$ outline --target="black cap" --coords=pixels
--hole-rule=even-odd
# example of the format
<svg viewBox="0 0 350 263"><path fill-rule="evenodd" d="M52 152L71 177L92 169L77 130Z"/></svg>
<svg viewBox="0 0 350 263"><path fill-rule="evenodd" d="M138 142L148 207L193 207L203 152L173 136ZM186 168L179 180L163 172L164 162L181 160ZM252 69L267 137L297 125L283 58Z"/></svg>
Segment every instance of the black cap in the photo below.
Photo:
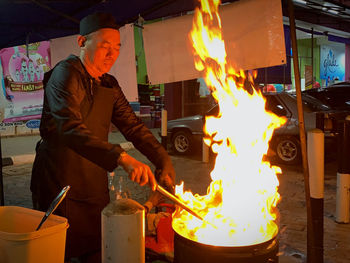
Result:
<svg viewBox="0 0 350 263"><path fill-rule="evenodd" d="M103 28L110 28L118 30L120 26L116 23L115 19L112 15L108 13L97 12L84 17L80 22L80 35L86 35Z"/></svg>

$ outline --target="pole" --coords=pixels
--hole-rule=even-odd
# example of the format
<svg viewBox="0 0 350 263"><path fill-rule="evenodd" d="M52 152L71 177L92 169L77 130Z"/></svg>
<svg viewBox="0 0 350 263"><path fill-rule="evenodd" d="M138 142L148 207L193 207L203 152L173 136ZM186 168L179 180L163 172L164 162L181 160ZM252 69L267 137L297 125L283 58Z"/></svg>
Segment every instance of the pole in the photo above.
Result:
<svg viewBox="0 0 350 263"><path fill-rule="evenodd" d="M314 85L314 30L315 29L311 28L311 60L312 76L312 88Z"/></svg>
<svg viewBox="0 0 350 263"><path fill-rule="evenodd" d="M1 133L0 135L0 206L4 206L4 198L3 181L3 175L2 171L3 165L2 160L2 156L1 139Z"/></svg>
<svg viewBox="0 0 350 263"><path fill-rule="evenodd" d="M288 9L289 15L290 31L292 43L293 62L295 79L296 90L297 104L298 113L299 129L299 133L301 144L302 161L304 178L305 197L306 201L307 217L307 262L312 263L316 262L319 263L323 262L323 256L317 255L317 251L315 248L315 243L314 228L312 222L311 204L310 197L309 173L308 166L307 154L306 145L306 138L304 121L302 100L301 95L301 88L297 46L294 8L292 0L288 0Z"/></svg>
<svg viewBox="0 0 350 263"><path fill-rule="evenodd" d="M184 110L185 104L184 106L185 102L185 83L186 82L182 81L181 90L181 116L182 118L185 117L185 108Z"/></svg>
<svg viewBox="0 0 350 263"><path fill-rule="evenodd" d="M202 140L202 162L207 163L209 162L209 153L210 148L205 142L203 138Z"/></svg>
<svg viewBox="0 0 350 263"><path fill-rule="evenodd" d="M307 142L308 162L309 166L310 184L310 199L312 219L312 225L316 231L314 232L315 236L315 249L319 259L323 260L323 255L324 251L323 247L324 239L324 222L323 218L324 212L324 132L319 129L314 129L308 132Z"/></svg>
<svg viewBox="0 0 350 263"><path fill-rule="evenodd" d="M167 149L167 110L163 109L162 108L161 117L161 143L165 149L166 151Z"/></svg>
<svg viewBox="0 0 350 263"><path fill-rule="evenodd" d="M342 121L339 126L338 141L338 164L337 181L336 204L336 223L350 223L350 165L349 161L350 155L350 116L348 116L345 121Z"/></svg>
<svg viewBox="0 0 350 263"><path fill-rule="evenodd" d="M2 156L1 137L1 130L0 133L0 206L4 206L4 194L3 175L3 170L2 172L3 166ZM0 100L0 103L3 105L0 105L0 123L3 122L5 111L4 112L4 107L6 99L2 100ZM0 84L0 89L2 85L5 90L5 86L3 76L3 70L1 60L0 61L0 71L1 75L0 79L1 83Z"/></svg>
<svg viewBox="0 0 350 263"><path fill-rule="evenodd" d="M286 91L285 84L286 86L286 71L285 73L287 65L286 63L283 67L283 91Z"/></svg>

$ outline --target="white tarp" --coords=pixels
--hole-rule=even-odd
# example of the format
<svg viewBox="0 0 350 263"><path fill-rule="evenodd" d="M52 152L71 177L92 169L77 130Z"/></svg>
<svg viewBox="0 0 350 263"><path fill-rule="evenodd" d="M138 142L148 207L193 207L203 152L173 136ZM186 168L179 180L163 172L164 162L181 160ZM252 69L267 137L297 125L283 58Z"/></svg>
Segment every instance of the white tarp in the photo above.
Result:
<svg viewBox="0 0 350 263"><path fill-rule="evenodd" d="M128 24L120 28L121 41L121 45L120 54L115 64L111 69L109 73L116 77L127 99L131 102L138 101L137 77L136 72L135 54L134 39L134 29L133 24ZM51 54L51 63L52 67L57 64L60 60L64 59L71 54L79 55L80 51L77 41L77 34L72 36L64 37L60 38L52 39L50 44Z"/></svg>
<svg viewBox="0 0 350 263"><path fill-rule="evenodd" d="M226 44L227 60L236 65L237 69L242 69L246 70L285 64L286 60L283 26L282 6L280 0L246 0L220 6L219 13L222 20L223 36ZM192 48L189 40L188 35L192 28L193 15L182 16L150 24L144 26L143 34L148 76L151 83L156 84L173 82L197 78L201 77L201 73L195 69Z"/></svg>

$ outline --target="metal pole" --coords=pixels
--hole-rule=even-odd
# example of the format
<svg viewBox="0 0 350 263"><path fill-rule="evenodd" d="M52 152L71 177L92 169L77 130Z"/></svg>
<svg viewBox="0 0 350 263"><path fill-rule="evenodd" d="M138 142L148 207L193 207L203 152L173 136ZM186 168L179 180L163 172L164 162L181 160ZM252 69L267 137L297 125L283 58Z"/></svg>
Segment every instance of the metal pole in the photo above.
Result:
<svg viewBox="0 0 350 263"><path fill-rule="evenodd" d="M2 156L1 139L1 133L0 136L0 205L3 206L4 206L4 199L3 182L3 175L2 170L3 166L2 161Z"/></svg>
<svg viewBox="0 0 350 263"><path fill-rule="evenodd" d="M26 55L28 59L29 57L29 38L31 33L29 33L31 32L27 33L26 38Z"/></svg>
<svg viewBox="0 0 350 263"><path fill-rule="evenodd" d="M307 142L308 162L309 166L310 184L310 199L312 219L312 224L317 231L314 232L315 245L315 249L319 258L317 260L321 259L323 262L323 257L324 251L323 247L324 231L324 222L323 218L324 212L324 132L319 129L314 129L308 132Z"/></svg>
<svg viewBox="0 0 350 263"><path fill-rule="evenodd" d="M209 158L210 148L204 141L204 137L202 140L202 162L207 163L209 162Z"/></svg>
<svg viewBox="0 0 350 263"><path fill-rule="evenodd" d="M298 55L295 23L294 8L292 0L288 0L288 9L289 15L290 31L292 43L293 62L295 79L296 91L297 103L299 126L299 133L301 144L302 161L304 178L305 197L306 201L307 217L307 262L315 262L319 263L323 262L323 255L318 255L318 251L315 247L314 227L312 223L311 203L310 198L310 194L309 175L307 155L305 127L304 123L303 108L301 94L300 72L299 69Z"/></svg>
<svg viewBox="0 0 350 263"><path fill-rule="evenodd" d="M350 165L349 161L350 153L350 116L348 116L345 121L339 122L338 145L338 164L337 181L336 204L336 223L350 223Z"/></svg>
<svg viewBox="0 0 350 263"><path fill-rule="evenodd" d="M312 27L311 29L311 59L312 75L311 73L312 77L312 88L314 85L314 48L313 44L314 40L314 31Z"/></svg>
<svg viewBox="0 0 350 263"><path fill-rule="evenodd" d="M286 80L286 71L285 73L287 65L286 63L283 67L283 91L287 90L285 88L286 83L284 82L286 82L285 78Z"/></svg>
<svg viewBox="0 0 350 263"><path fill-rule="evenodd" d="M181 88L182 86L181 99L181 116L182 118L185 116L185 112L184 114L185 110L184 108L185 106L184 107L185 101L185 83L186 82L182 81L182 85Z"/></svg>

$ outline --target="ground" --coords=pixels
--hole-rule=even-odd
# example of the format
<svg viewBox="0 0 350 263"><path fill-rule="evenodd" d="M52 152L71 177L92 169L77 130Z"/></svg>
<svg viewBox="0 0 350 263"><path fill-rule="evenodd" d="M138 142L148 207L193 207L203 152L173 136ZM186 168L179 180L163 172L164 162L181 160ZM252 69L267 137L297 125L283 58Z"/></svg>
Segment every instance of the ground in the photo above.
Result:
<svg viewBox="0 0 350 263"><path fill-rule="evenodd" d="M281 166L282 173L279 177L280 185L279 189L282 199L278 206L280 214L280 231L279 235L280 245L280 262L305 262L307 229L306 224L306 213L303 172L301 166ZM350 224L339 224L335 222L336 195L337 164L335 158L331 158L325 162L325 184L324 207L324 262L333 263L343 263L350 262ZM171 156L177 174L176 183L185 182L185 188L189 189L202 195L206 193L207 187L210 181L210 171L213 163L202 163L200 154L198 153L190 157ZM11 205L31 208L31 196L29 188L30 176L32 164L7 166L3 168L4 180L5 205ZM149 187L141 187L130 181L126 184L131 191L132 198L143 204L149 195ZM130 149L129 154L151 165L148 160L135 149ZM118 169L116 174L125 172Z"/></svg>

